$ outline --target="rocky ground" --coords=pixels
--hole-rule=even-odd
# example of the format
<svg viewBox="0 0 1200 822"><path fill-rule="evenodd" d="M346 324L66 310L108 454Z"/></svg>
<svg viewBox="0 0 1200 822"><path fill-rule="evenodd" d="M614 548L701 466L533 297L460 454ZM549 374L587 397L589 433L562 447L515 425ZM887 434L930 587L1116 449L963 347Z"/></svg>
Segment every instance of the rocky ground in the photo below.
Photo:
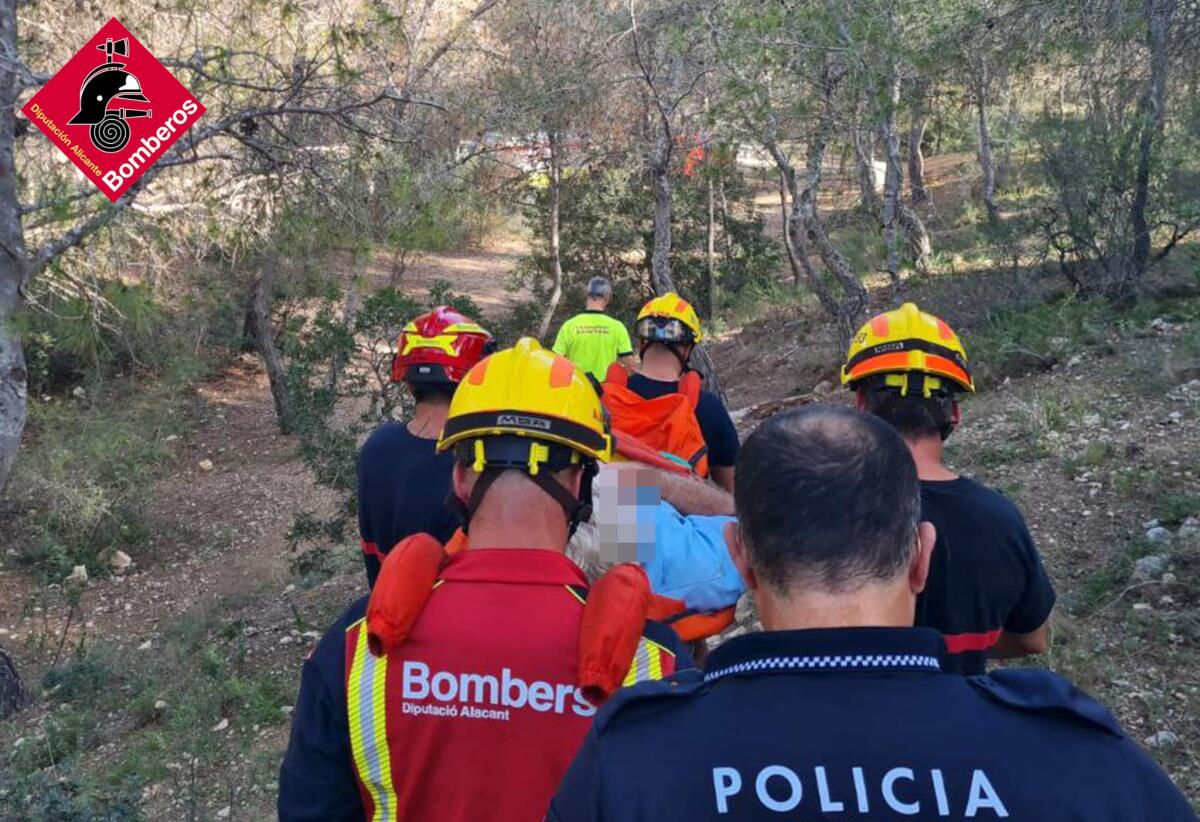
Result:
<svg viewBox="0 0 1200 822"><path fill-rule="evenodd" d="M326 503L302 464L293 439L278 434L264 376L254 360L242 358L199 387L189 401L184 432L162 437L170 456L143 504L155 524L153 536L109 577L40 586L5 553L0 568L0 643L13 652L38 699L0 729L0 818L131 819L270 819L276 779L303 657L325 625L363 590L361 573L352 545L339 554L333 575L311 585L293 571L286 539L296 509ZM1107 315L1081 323L1065 312L1062 331L1050 330L1036 338L998 336L988 318L1008 294L981 274L911 283L905 295L934 308L963 331L984 372L980 394L966 402L966 423L950 442L952 464L1011 495L1024 511L1060 592L1052 653L1029 662L1062 671L1109 705L1194 799L1200 801L1200 498L1200 361L1200 306L1194 298L1157 302L1152 312ZM722 335L712 350L743 433L771 412L800 403L849 401L835 385L838 356L829 325L805 305L787 305ZM480 296L502 302L502 269L475 273ZM0 536L0 551L20 553L10 530Z"/></svg>

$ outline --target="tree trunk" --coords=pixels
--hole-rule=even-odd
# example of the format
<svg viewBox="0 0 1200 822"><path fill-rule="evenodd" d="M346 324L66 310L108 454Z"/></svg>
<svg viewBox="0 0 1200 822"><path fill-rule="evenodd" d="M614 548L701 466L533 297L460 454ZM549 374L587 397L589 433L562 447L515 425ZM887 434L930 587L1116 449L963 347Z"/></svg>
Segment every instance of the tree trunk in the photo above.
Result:
<svg viewBox="0 0 1200 822"><path fill-rule="evenodd" d="M731 236L729 230L729 206L727 200L723 170L718 177L718 192L721 220L723 253L727 266L734 266L734 259Z"/></svg>
<svg viewBox="0 0 1200 822"><path fill-rule="evenodd" d="M893 66L888 82L885 113L881 126L881 136L886 150L886 172L882 207L880 217L887 250L887 268L893 288L900 287L900 220L899 216L903 178L896 121L896 112L899 104L901 79L898 68Z"/></svg>
<svg viewBox="0 0 1200 822"><path fill-rule="evenodd" d="M274 340L274 332L270 317L275 279L278 261L276 253L272 250L265 258L263 268L256 284L254 297L255 324L258 337L258 348L267 372L279 426L282 433L289 434L293 432L294 419L286 384L286 380L280 356Z"/></svg>
<svg viewBox="0 0 1200 822"><path fill-rule="evenodd" d="M987 93L989 82L989 70L986 62L980 61L976 72L975 95L978 123L978 157L983 177L982 182L982 197L988 217L989 224L994 226L999 224L999 214L995 201L996 182L991 134L987 106Z"/></svg>
<svg viewBox="0 0 1200 822"><path fill-rule="evenodd" d="M912 203L917 204L926 201L929 197L924 178L924 159L922 145L929 120L928 97L930 84L928 80L921 80L916 87L908 140L908 160L909 182Z"/></svg>
<svg viewBox="0 0 1200 822"><path fill-rule="evenodd" d="M538 339L544 341L557 308L562 296L563 273L561 263L560 232L560 210L562 177L556 136L550 138L550 166L549 170L550 184L550 205L549 224L551 271L552 282L551 289L538 331Z"/></svg>
<svg viewBox="0 0 1200 822"><path fill-rule="evenodd" d="M652 163L651 170L654 199L653 228L654 234L651 261L651 284L654 291L660 294L673 290L673 285L670 270L672 243L672 185L665 162L660 165Z"/></svg>
<svg viewBox="0 0 1200 822"><path fill-rule="evenodd" d="M4 0L0 5L0 42L9 58L0 65L0 491L5 486L19 447L27 415L27 371L20 335L14 321L23 307L23 289L29 270L22 229L14 159L15 109L19 86L17 75L17 21L15 0ZM1 699L4 686L0 686Z"/></svg>
<svg viewBox="0 0 1200 822"><path fill-rule="evenodd" d="M865 213L874 214L878 211L879 205L876 189L874 158L874 136L870 129L856 130L853 138L856 163L858 185L860 190L860 207Z"/></svg>
<svg viewBox="0 0 1200 822"><path fill-rule="evenodd" d="M354 275L349 287L343 304L342 323L353 336L354 330L354 322L361 303L362 291L361 287L362 277L361 264L356 258L353 269ZM332 358L326 380L327 387L331 392L336 390L343 371L349 360L349 354L345 351L340 351Z"/></svg>
<svg viewBox="0 0 1200 822"><path fill-rule="evenodd" d="M778 188L782 220L781 227L781 234L793 279L793 284L798 287L802 282L803 273L791 239L791 220L784 172L780 169L778 180Z"/></svg>
<svg viewBox="0 0 1200 822"><path fill-rule="evenodd" d="M716 293L716 217L715 186L711 176L707 182L707 208L706 261L706 275L704 293L702 297L702 310L704 318L711 320L713 315Z"/></svg>
<svg viewBox="0 0 1200 822"><path fill-rule="evenodd" d="M996 188L1003 191L1008 186L1012 173L1012 150L1020 115L1018 104L1018 96L1015 92L1012 72L1008 72L1005 78L1003 95L1006 108L1006 114L1004 122L1004 142L1000 161L996 174Z"/></svg>
<svg viewBox="0 0 1200 822"><path fill-rule="evenodd" d="M777 146L773 144L766 147L775 159L780 175L780 192L784 222L783 239L795 282L799 285L801 273L825 311L835 320L839 315L840 306L822 277L813 265L808 250L803 218L799 211L800 200L795 172L787 158ZM789 192L792 197L791 209L786 205Z"/></svg>
<svg viewBox="0 0 1200 822"><path fill-rule="evenodd" d="M4 720L31 702L31 697L23 684L10 654L0 647L0 721Z"/></svg>
<svg viewBox="0 0 1200 822"><path fill-rule="evenodd" d="M1132 275L1135 280L1140 279L1148 268L1151 246L1151 234L1146 214L1149 196L1149 186L1154 157L1154 142L1163 129L1167 77L1169 66L1168 44L1172 19L1176 8L1176 0L1144 0L1144 15L1147 26L1147 45L1151 60L1150 73L1144 94L1139 107L1142 120L1133 198L1130 209L1130 220L1134 238L1132 257Z"/></svg>

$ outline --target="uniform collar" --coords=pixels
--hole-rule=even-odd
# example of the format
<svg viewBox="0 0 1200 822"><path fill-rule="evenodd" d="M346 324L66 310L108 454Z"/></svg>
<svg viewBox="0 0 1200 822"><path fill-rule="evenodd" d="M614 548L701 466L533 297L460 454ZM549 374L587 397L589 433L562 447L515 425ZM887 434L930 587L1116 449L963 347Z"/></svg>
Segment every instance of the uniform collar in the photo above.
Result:
<svg viewBox="0 0 1200 822"><path fill-rule="evenodd" d="M908 671L930 673L940 673L940 657L946 653L943 640L937 632L926 628L896 628L861 627L855 628L798 630L753 633L740 636L726 642L712 652L705 664L705 679L709 681L733 675L792 674L833 671L842 672Z"/></svg>
<svg viewBox="0 0 1200 822"><path fill-rule="evenodd" d="M551 550L535 549L472 549L454 555L439 575L442 580L452 581L558 585L587 585L586 577L576 564L563 554Z"/></svg>

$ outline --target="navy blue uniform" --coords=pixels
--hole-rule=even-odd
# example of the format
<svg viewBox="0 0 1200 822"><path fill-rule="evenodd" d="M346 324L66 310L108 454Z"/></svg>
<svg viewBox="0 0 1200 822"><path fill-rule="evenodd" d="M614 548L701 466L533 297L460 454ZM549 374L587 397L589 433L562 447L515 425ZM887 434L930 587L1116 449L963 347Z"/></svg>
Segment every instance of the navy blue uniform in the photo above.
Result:
<svg viewBox="0 0 1200 822"><path fill-rule="evenodd" d="M936 526L937 540L925 590L917 601L916 624L941 631L949 652L944 666L947 671L966 674L984 674L989 650L998 640L1002 632L1031 633L1046 623L1055 602L1055 591L1020 512L1007 497L966 477L950 481L921 481L922 517Z"/></svg>
<svg viewBox="0 0 1200 822"><path fill-rule="evenodd" d="M436 440L413 436L404 423L389 422L382 425L366 440L359 454L357 472L358 521L369 585L373 587L384 555L402 539L418 533L428 533L444 544L448 541L460 524L458 515L445 504L450 491L454 458L452 453L435 454Z"/></svg>
<svg viewBox="0 0 1200 822"><path fill-rule="evenodd" d="M701 390L695 413L708 450L708 461L710 466L721 467L731 467L736 464L739 448L737 431L728 413L718 398L710 392ZM628 387L644 399L652 399L678 392L678 381L672 382L654 380L636 372L628 377Z"/></svg>
<svg viewBox="0 0 1200 822"><path fill-rule="evenodd" d="M1033 670L1011 670L970 678L941 673L938 661L944 645L931 629L854 628L760 633L731 639L709 656L703 676L694 672L620 692L602 709L552 803L547 819L556 822L657 822L661 820L894 820L1051 820L1055 822L1179 822L1196 819L1185 798L1104 709L1057 675Z"/></svg>

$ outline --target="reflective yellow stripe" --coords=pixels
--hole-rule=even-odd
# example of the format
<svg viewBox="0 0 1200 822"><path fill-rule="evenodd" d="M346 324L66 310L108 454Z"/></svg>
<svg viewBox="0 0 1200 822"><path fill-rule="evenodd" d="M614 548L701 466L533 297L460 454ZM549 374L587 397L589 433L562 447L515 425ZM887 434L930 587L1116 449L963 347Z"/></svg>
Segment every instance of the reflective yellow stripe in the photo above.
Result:
<svg viewBox="0 0 1200 822"><path fill-rule="evenodd" d="M667 650L653 641L643 637L640 641L628 672L622 684L626 687L643 681L660 680L664 677L662 655L671 653Z"/></svg>
<svg viewBox="0 0 1200 822"><path fill-rule="evenodd" d="M392 822L397 819L396 809L397 799L391 773L391 766L386 734L386 685L388 661L386 656L377 658L368 651L365 620L360 620L348 629L357 631L354 658L351 668L347 690L349 727L354 764L359 779L371 797L374 810L370 822Z"/></svg>
<svg viewBox="0 0 1200 822"><path fill-rule="evenodd" d="M405 345L400 354L405 356L417 348L432 348L440 350L449 355L455 355L454 345L458 338L456 334L444 334L431 337L426 337L411 335L406 338Z"/></svg>

